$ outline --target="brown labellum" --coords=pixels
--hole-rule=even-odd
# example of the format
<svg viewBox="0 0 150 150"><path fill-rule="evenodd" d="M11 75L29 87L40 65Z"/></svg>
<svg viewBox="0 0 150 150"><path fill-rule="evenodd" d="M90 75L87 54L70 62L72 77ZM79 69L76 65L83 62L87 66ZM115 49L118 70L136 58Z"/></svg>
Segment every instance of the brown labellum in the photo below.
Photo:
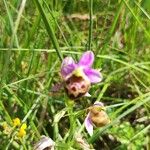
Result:
<svg viewBox="0 0 150 150"><path fill-rule="evenodd" d="M90 114L90 118L93 123L95 126L100 127L107 125L109 122L110 124L110 120L107 114L103 108L104 107L98 106L91 106L90 108L89 106Z"/></svg>
<svg viewBox="0 0 150 150"><path fill-rule="evenodd" d="M74 75L73 74L70 78L65 81L65 88L68 95L71 99L75 99L80 97L84 95L88 92L90 87L90 83L89 80L86 79L82 77L78 77Z"/></svg>

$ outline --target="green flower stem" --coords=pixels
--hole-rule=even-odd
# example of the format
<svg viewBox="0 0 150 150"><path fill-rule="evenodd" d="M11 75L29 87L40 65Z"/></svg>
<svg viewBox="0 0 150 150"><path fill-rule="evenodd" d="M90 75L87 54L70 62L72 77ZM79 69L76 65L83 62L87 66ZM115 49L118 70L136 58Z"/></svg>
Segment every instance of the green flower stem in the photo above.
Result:
<svg viewBox="0 0 150 150"><path fill-rule="evenodd" d="M51 40L53 45L60 60L61 61L63 61L63 57L61 51L60 50L59 43L58 42L52 26L50 20L49 22L48 16L43 7L42 4L43 1L42 0L38 1L40 0L34 0L36 4L40 14L41 14L43 22L44 22L46 29Z"/></svg>
<svg viewBox="0 0 150 150"><path fill-rule="evenodd" d="M59 132L58 123L56 121L54 124L53 137L53 138L55 141L58 137ZM55 109L53 105L51 105L51 110L53 115L56 113Z"/></svg>
<svg viewBox="0 0 150 150"><path fill-rule="evenodd" d="M70 126L68 138L69 143L71 141L73 137L75 132L76 120L75 116L73 112L73 109L74 101L69 99L70 100L66 99L66 105L68 110L68 114L70 123Z"/></svg>

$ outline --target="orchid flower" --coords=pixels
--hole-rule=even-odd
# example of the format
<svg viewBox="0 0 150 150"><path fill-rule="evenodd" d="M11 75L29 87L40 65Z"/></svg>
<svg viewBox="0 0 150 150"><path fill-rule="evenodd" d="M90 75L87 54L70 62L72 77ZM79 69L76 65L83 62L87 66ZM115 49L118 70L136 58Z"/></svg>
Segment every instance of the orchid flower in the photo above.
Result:
<svg viewBox="0 0 150 150"><path fill-rule="evenodd" d="M105 108L103 104L104 103L99 102L95 102L93 106L89 107L89 111L90 110L86 117L84 122L85 126L86 129L90 136L94 135L93 134L93 128L94 126L99 127L107 125L110 121L110 120L106 112L105 113Z"/></svg>
<svg viewBox="0 0 150 150"><path fill-rule="evenodd" d="M83 75L87 76L87 77L90 81L92 83L96 83L101 81L102 80L102 76L100 72L98 70L94 69L92 69L92 65L94 61L94 55L92 51L88 51L84 53L83 54L81 58L78 63L75 63L75 62L72 57L67 57L63 60L61 68L61 73L62 77L66 80L73 74L77 75L78 76Z"/></svg>
<svg viewBox="0 0 150 150"><path fill-rule="evenodd" d="M102 80L102 76L100 72L100 71L97 70L92 68L92 65L94 61L94 55L92 51L88 51L84 53L83 54L80 59L78 63L75 62L72 57L67 57L63 60L61 68L61 75L63 79L66 83L66 87L69 92L75 97L77 97L81 94L82 95L87 93L91 84L100 82Z"/></svg>

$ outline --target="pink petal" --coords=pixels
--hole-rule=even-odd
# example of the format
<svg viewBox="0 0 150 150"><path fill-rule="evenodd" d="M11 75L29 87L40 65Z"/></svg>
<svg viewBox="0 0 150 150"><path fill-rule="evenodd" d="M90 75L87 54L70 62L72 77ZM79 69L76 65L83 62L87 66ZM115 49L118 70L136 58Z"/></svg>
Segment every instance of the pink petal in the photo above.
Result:
<svg viewBox="0 0 150 150"><path fill-rule="evenodd" d="M61 67L61 74L64 78L70 74L71 73L72 73L75 68L75 63L72 57L66 57L63 61Z"/></svg>
<svg viewBox="0 0 150 150"><path fill-rule="evenodd" d="M83 54L78 64L79 66L90 67L92 66L94 59L94 55L92 51L88 51L84 53Z"/></svg>
<svg viewBox="0 0 150 150"><path fill-rule="evenodd" d="M104 107L104 104L102 102L96 101L95 101L93 105L96 105Z"/></svg>
<svg viewBox="0 0 150 150"><path fill-rule="evenodd" d="M101 73L97 70L89 68L85 68L84 71L84 72L91 82L92 83L96 83L101 82L102 78L102 77Z"/></svg>
<svg viewBox="0 0 150 150"><path fill-rule="evenodd" d="M84 121L85 127L90 136L94 135L93 134L93 125L89 116L90 116L90 114L89 112L86 118L85 119L85 123Z"/></svg>

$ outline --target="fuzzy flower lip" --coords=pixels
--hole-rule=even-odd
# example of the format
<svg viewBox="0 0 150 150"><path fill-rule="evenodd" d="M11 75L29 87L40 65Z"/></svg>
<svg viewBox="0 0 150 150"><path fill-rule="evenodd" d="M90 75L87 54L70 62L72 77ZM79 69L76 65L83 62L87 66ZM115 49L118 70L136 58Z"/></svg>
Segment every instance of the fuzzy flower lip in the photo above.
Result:
<svg viewBox="0 0 150 150"><path fill-rule="evenodd" d="M89 112L86 117L84 123L86 129L90 136L94 135L93 134L93 131L94 123L92 122L91 115L92 112ZM98 106L104 108L104 107L103 103L97 101L92 105L94 106ZM103 109L102 108L102 110L103 110ZM109 122L109 121L108 120L108 122Z"/></svg>
<svg viewBox="0 0 150 150"><path fill-rule="evenodd" d="M94 53L91 51L86 51L81 57L78 63L75 62L72 57L67 57L63 60L61 68L61 74L64 79L65 80L66 80L72 75L75 73L75 75L78 74L76 75L81 75L83 74L88 78L91 83L97 83L101 81L102 80L102 76L100 72L98 70L94 69L92 69L92 67L94 60Z"/></svg>

